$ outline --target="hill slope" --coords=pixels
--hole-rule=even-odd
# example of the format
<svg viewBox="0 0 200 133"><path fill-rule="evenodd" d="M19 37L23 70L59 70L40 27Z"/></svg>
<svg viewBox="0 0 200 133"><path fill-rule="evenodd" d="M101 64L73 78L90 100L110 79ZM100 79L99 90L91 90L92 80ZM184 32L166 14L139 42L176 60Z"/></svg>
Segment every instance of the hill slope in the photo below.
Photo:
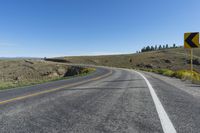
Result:
<svg viewBox="0 0 200 133"><path fill-rule="evenodd" d="M3 89L28 85L46 82L47 81L62 79L63 77L76 76L74 75L84 74L90 72L91 69L73 66L68 66L65 64L56 63L52 62L40 61L35 60L19 59L8 59L10 60L5 59L4 60L0 60L0 86L0 90Z"/></svg>
<svg viewBox="0 0 200 133"><path fill-rule="evenodd" d="M173 70L187 69L191 69L190 68L189 62L190 56L189 57L190 51L183 48L173 48L169 49L147 52L133 54L119 55L113 55L93 56L82 56L64 57L64 58L67 62L74 63L89 64L100 65L117 67L134 68L149 68L154 69L165 68ZM199 72L200 72L200 49L194 49L194 69Z"/></svg>

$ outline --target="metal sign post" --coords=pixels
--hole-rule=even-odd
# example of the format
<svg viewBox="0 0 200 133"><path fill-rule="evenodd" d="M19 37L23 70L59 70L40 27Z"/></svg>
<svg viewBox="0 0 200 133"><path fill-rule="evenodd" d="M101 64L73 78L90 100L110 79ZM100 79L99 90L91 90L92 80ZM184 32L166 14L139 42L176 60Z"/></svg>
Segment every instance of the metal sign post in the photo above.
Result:
<svg viewBox="0 0 200 133"><path fill-rule="evenodd" d="M190 64L191 76L191 80L193 76L193 48L197 48L200 47L199 40L199 32L193 32L191 33L185 33L184 36L184 48L189 48L190 50Z"/></svg>
<svg viewBox="0 0 200 133"><path fill-rule="evenodd" d="M190 52L190 57L191 57L190 61L191 73L191 79L192 81L193 73L193 49L191 47Z"/></svg>

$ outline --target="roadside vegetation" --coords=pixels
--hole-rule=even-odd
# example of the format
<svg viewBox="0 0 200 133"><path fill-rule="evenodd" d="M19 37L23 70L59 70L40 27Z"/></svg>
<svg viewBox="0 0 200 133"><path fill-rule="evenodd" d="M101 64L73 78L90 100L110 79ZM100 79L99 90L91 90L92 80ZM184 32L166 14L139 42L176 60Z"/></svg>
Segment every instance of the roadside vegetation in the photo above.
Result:
<svg viewBox="0 0 200 133"><path fill-rule="evenodd" d="M184 70L180 70L174 71L176 70L162 69L139 69L145 71L152 72L166 76L180 78L178 79L185 80L190 80L194 83L198 83L199 85L200 81L200 73L196 72L197 71Z"/></svg>
<svg viewBox="0 0 200 133"><path fill-rule="evenodd" d="M96 70L93 68L86 68L75 66L67 66L66 64L60 63L51 62L43 61L30 60L26 60L20 59L22 60L0 60L0 90L5 89L19 87L31 85L57 80L68 78L76 76L84 76Z"/></svg>

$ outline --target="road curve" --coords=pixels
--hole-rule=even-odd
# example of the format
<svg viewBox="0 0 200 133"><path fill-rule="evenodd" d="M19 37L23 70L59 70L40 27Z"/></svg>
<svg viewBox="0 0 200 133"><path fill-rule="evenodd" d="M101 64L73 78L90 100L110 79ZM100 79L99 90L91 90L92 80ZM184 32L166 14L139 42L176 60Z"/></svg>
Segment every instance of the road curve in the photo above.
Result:
<svg viewBox="0 0 200 133"><path fill-rule="evenodd" d="M162 120L160 117L159 112L147 82L141 75L134 71L122 69L108 68L98 67L96 72L87 76L52 82L23 88L0 91L0 133L28 133L33 132L56 133L158 133L167 132L167 130L163 129ZM176 85L172 85L158 76L147 73L142 73L147 79L155 92L172 125L177 132L186 133L192 132L197 133L200 131L200 120L199 113L200 105L199 98L196 94L196 97L180 88Z"/></svg>

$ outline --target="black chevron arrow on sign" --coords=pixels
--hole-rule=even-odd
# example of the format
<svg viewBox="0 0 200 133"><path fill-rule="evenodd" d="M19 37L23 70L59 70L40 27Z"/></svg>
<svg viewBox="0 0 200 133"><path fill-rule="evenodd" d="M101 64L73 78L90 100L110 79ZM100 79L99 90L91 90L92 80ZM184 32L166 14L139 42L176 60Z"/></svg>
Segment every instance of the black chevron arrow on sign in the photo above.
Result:
<svg viewBox="0 0 200 133"><path fill-rule="evenodd" d="M188 44L189 45L193 48L195 47L199 47L197 46L198 44L197 45L191 40L199 33L191 33L185 40Z"/></svg>

